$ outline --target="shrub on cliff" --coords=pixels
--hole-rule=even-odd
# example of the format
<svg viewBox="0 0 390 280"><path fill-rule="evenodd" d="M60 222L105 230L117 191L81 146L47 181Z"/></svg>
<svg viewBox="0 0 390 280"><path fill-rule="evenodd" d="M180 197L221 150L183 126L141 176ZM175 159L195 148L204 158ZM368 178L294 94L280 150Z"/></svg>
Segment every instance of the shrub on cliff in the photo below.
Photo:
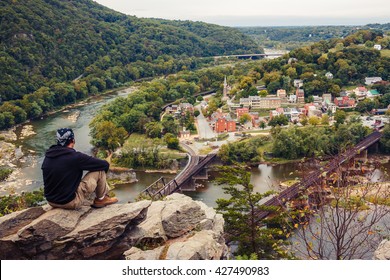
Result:
<svg viewBox="0 0 390 280"><path fill-rule="evenodd" d="M7 168L0 168L0 182L6 180L12 172L12 170Z"/></svg>
<svg viewBox="0 0 390 280"><path fill-rule="evenodd" d="M42 204L45 200L43 192L43 189L39 189L39 190L31 192L22 193L21 195L9 195L0 197L0 217L13 212L21 210L27 208L37 206Z"/></svg>

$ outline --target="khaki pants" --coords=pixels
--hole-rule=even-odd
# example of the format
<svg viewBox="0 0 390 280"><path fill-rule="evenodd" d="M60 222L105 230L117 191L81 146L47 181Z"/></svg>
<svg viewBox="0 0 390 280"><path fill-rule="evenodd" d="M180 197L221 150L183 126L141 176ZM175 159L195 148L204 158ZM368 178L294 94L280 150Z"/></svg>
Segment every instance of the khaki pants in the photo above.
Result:
<svg viewBox="0 0 390 280"><path fill-rule="evenodd" d="M48 202L51 206L56 208L71 209L76 209L80 207L86 199L88 199L90 195L95 192L97 198L101 198L107 194L109 190L106 181L106 175L105 171L96 171L94 172L88 172L82 179L77 189L76 193L76 197L71 201L64 205Z"/></svg>

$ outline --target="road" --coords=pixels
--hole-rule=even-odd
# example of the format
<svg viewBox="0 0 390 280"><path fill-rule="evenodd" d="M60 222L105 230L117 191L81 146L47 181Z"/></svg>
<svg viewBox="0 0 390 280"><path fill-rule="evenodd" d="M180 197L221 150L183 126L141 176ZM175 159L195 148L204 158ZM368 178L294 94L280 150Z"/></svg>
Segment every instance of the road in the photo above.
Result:
<svg viewBox="0 0 390 280"><path fill-rule="evenodd" d="M212 130L203 114L202 113L200 106L199 105L195 107L199 110L200 113L198 117L197 118L198 128L199 138L204 138L209 139L217 137L217 134Z"/></svg>

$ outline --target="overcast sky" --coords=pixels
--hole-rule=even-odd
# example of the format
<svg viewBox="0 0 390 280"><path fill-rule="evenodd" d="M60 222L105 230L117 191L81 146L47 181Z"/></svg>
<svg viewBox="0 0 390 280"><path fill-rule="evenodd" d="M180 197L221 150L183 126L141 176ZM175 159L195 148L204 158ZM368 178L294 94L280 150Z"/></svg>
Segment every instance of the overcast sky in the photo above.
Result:
<svg viewBox="0 0 390 280"><path fill-rule="evenodd" d="M155 0L94 0L103 5L126 14L139 17L188 20L201 21L229 26L274 26L297 25L362 25L370 23L385 23L390 22L390 0L266 0Z"/></svg>

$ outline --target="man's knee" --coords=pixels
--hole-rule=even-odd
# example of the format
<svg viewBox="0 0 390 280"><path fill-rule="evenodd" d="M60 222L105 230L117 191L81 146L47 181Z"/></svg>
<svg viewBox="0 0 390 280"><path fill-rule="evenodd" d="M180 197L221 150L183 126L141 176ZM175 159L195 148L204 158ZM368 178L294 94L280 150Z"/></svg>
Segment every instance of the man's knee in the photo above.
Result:
<svg viewBox="0 0 390 280"><path fill-rule="evenodd" d="M82 181L94 181L96 182L100 180L106 180L106 175L105 171L89 171L91 172L86 173L84 177L83 176Z"/></svg>

